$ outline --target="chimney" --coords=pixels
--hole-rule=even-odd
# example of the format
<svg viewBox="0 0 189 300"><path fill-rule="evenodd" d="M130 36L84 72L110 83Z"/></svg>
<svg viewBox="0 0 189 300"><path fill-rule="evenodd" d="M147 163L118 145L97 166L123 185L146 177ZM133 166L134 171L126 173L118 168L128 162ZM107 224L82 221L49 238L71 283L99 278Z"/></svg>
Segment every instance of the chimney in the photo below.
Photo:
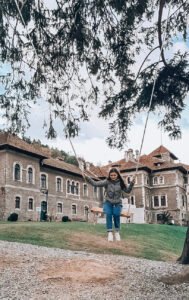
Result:
<svg viewBox="0 0 189 300"><path fill-rule="evenodd" d="M109 159L108 164L111 164L113 162L110 160Z"/></svg>
<svg viewBox="0 0 189 300"><path fill-rule="evenodd" d="M132 161L134 158L133 151L134 150L130 148L129 150L128 148L128 161Z"/></svg>
<svg viewBox="0 0 189 300"><path fill-rule="evenodd" d="M124 157L126 162L128 162L128 151L125 151L125 153Z"/></svg>
<svg viewBox="0 0 189 300"><path fill-rule="evenodd" d="M137 161L139 157L139 150L135 150L135 157Z"/></svg>
<svg viewBox="0 0 189 300"><path fill-rule="evenodd" d="M79 160L79 167L83 172L84 170L84 162L81 160Z"/></svg>
<svg viewBox="0 0 189 300"><path fill-rule="evenodd" d="M88 162L86 162L86 170L89 171L90 169L90 163Z"/></svg>

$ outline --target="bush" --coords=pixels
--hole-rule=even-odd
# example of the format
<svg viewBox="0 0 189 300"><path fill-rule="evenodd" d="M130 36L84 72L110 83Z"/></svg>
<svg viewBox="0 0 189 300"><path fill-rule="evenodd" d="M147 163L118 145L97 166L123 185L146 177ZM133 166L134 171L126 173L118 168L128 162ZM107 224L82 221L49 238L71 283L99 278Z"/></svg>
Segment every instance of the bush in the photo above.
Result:
<svg viewBox="0 0 189 300"><path fill-rule="evenodd" d="M14 222L18 220L18 214L16 213L11 213L9 217L8 216L8 221L14 221Z"/></svg>
<svg viewBox="0 0 189 300"><path fill-rule="evenodd" d="M68 222L72 220L67 216L63 216L62 218L62 222Z"/></svg>

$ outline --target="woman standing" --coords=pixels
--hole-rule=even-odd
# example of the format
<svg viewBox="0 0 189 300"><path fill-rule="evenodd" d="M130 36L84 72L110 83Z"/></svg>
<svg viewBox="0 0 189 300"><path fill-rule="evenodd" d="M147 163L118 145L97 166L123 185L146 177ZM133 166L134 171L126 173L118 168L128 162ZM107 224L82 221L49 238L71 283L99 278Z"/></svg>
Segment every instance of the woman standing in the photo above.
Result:
<svg viewBox="0 0 189 300"><path fill-rule="evenodd" d="M103 211L106 215L106 226L108 234L108 241L113 241L113 221L114 223L115 233L115 237L116 241L120 241L120 233L119 235L120 227L120 218L122 207L122 192L130 193L134 185L135 181L135 179L133 179L128 187L125 184L119 172L116 168L111 168L113 169L110 169L108 177L104 180L99 181L95 181L89 177L85 175L88 182L97 187L104 187L105 189L105 196L103 207Z"/></svg>

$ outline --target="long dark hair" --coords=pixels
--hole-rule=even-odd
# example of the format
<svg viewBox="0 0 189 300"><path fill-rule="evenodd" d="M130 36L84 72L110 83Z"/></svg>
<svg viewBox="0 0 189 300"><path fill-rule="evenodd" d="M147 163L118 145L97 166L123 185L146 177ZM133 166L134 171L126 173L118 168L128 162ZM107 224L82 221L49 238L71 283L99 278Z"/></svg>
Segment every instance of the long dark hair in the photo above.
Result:
<svg viewBox="0 0 189 300"><path fill-rule="evenodd" d="M116 173L118 175L118 179L120 182L121 189L127 188L126 187L125 183L120 173L117 168L111 168L109 171L109 173L107 179L111 181L110 174L112 173Z"/></svg>

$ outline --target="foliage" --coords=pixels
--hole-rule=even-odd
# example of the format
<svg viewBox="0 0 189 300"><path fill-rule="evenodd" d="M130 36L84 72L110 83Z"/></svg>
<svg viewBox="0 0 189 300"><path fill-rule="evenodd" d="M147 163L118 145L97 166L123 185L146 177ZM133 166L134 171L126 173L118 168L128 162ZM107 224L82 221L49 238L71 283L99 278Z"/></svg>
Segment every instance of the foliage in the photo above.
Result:
<svg viewBox="0 0 189 300"><path fill-rule="evenodd" d="M9 217L8 216L8 221L16 222L18 219L18 214L16 213L11 213Z"/></svg>
<svg viewBox="0 0 189 300"><path fill-rule="evenodd" d="M62 120L66 137L75 137L79 131L79 123L89 119L88 113L91 104L101 105L100 116L106 119L112 118L110 125L111 136L107 139L110 146L121 148L126 140L128 131L137 113L148 110L156 71L157 77L152 104L150 111L162 111L163 116L159 124L174 138L182 136L178 121L185 106L186 98L189 88L189 73L188 52L177 51L167 58L165 50L171 50L176 39L186 41L188 32L187 23L189 12L189 2L182 0L107 0L103 1L97 0L86 1L82 0L55 0L50 2L55 5L51 9L44 5L44 0L0 0L0 58L2 71L1 80L2 85L0 97L0 105L5 117L9 120L11 130L15 132L24 132L29 125L28 120L28 115L32 105L39 99L50 104L47 137L55 137L56 133L53 124L54 119L58 117ZM142 53L146 54L141 64L141 57ZM16 2L22 14L22 19L19 14ZM170 13L166 22L167 13L170 7ZM163 37L165 32L165 42Z"/></svg>
<svg viewBox="0 0 189 300"><path fill-rule="evenodd" d="M161 215L161 220L162 224L173 224L170 222L174 219L173 218L170 212L168 211L164 211Z"/></svg>

